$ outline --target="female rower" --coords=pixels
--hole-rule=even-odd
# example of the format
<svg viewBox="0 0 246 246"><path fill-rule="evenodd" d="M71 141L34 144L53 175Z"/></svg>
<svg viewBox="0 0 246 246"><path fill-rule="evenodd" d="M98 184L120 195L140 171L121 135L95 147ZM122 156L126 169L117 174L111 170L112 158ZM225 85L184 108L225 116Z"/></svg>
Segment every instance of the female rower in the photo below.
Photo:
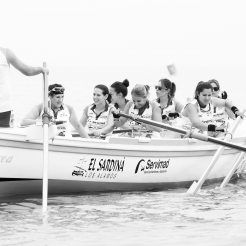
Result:
<svg viewBox="0 0 246 246"><path fill-rule="evenodd" d="M148 97L149 95L149 86L145 85L137 84L132 90L131 92L132 100L127 103L124 110L124 113L134 117L134 118L138 118L138 117L159 122L161 122L161 112L159 107L157 103L149 101ZM149 133L146 134L147 131L155 131L160 132L161 129L156 127L151 126L144 124L140 124L134 121L130 120L129 123L129 129L136 130L139 135L149 135ZM127 122L127 118L122 117L118 118L117 117L117 112L119 111L113 110L111 111L113 112L115 119L115 124L116 128L121 126Z"/></svg>
<svg viewBox="0 0 246 246"><path fill-rule="evenodd" d="M113 83L110 87L111 102L114 106L115 108L121 110L119 111L123 111L126 105L129 100L126 99L126 97L128 93L128 89L127 89L129 85L129 81L126 79L122 82L117 81Z"/></svg>
<svg viewBox="0 0 246 246"><path fill-rule="evenodd" d="M49 107L49 115L51 118L51 122L57 125L57 135L62 136L71 136L68 123L70 123L78 132L81 137L85 138L89 137L82 125L78 121L75 111L72 106L63 103L65 88L60 84L52 84L48 86L49 103L48 101ZM43 110L43 104L39 104L34 107L23 119L21 122L21 125L24 126L35 124L39 124L42 120Z"/></svg>
<svg viewBox="0 0 246 246"><path fill-rule="evenodd" d="M208 81L211 85L213 89L212 96L215 97L223 99L227 99L227 92L225 91L221 91L220 89L220 85L218 81L214 79L212 79ZM234 119L235 118L233 113L230 109L224 108L216 108L214 109L215 113L220 114L224 114L224 116L228 121L230 117L232 119Z"/></svg>
<svg viewBox="0 0 246 246"><path fill-rule="evenodd" d="M175 118L179 117L180 114L183 107L183 105L177 101L175 100L176 84L167 79L161 79L156 86L155 85L157 99L156 100L159 105L161 110L162 120L165 123L169 122L170 124Z"/></svg>
<svg viewBox="0 0 246 246"><path fill-rule="evenodd" d="M108 87L102 84L100 84L94 87L93 98L94 103L89 105L84 109L83 114L80 120L83 126L86 126L89 135L93 137L100 137L101 135L105 135L112 131L113 129L114 123L112 114L110 113L111 107L109 104L110 102L110 96L109 92Z"/></svg>
<svg viewBox="0 0 246 246"><path fill-rule="evenodd" d="M117 109L121 111L124 111L126 105L129 100L126 99L128 92L129 81L126 79L122 82L117 81L112 84L110 88L111 102L113 106ZM119 131L121 131L121 129L129 129L129 125L127 121L125 124L120 127ZM117 133L117 130L116 131Z"/></svg>
<svg viewBox="0 0 246 246"><path fill-rule="evenodd" d="M213 87L213 91L212 96L217 97L223 99L227 99L227 92L225 91L221 91L220 89L220 85L218 81L214 79L212 79L208 81L212 86Z"/></svg>
<svg viewBox="0 0 246 246"><path fill-rule="evenodd" d="M214 112L215 107L221 108L225 108L230 109L233 113L235 117L243 117L243 113L239 111L237 107L235 107L232 103L225 99L216 98L211 96L213 91L212 85L208 82L202 82L202 81L198 83L195 92L195 99L187 104L182 111L182 115L188 118L192 126L198 129L200 133L207 132L211 136L218 136L218 131L222 131L226 130L227 126L226 124L226 120L223 115L217 114Z"/></svg>

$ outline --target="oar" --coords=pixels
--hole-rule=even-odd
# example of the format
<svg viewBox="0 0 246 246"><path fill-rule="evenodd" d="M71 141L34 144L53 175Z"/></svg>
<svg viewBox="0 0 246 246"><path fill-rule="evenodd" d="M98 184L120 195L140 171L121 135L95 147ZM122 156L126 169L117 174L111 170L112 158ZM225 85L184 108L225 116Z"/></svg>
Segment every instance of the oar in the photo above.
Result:
<svg viewBox="0 0 246 246"><path fill-rule="evenodd" d="M210 163L204 172L201 177L198 181L194 181L190 187L187 191L187 193L192 194L196 194L200 189L207 178L213 167L214 167L220 156L223 152L225 147L224 146L220 146L215 153ZM238 117L235 122L232 128L231 129L231 135L226 135L225 140L229 140L236 130L242 118Z"/></svg>
<svg viewBox="0 0 246 246"><path fill-rule="evenodd" d="M245 153L243 152L241 152L238 157L236 161L231 169L227 175L224 179L219 188L222 189L225 187L230 180L232 176L235 172L235 171L237 168L242 162L245 156Z"/></svg>
<svg viewBox="0 0 246 246"><path fill-rule="evenodd" d="M127 114L123 113L118 113L118 115L132 120L137 122L146 124L164 129L165 129L179 133L188 137L197 139L203 141L209 142L227 147L235 149L246 152L246 147L232 143L219 139L214 138L203 134L195 133L191 131L186 130L169 125L159 122L138 117L133 117Z"/></svg>
<svg viewBox="0 0 246 246"><path fill-rule="evenodd" d="M43 77L44 81L44 97L43 101L44 109L43 108L44 113L42 118L43 124L43 177L42 196L43 214L45 214L47 210L48 187L48 153L49 141L48 130L49 124L48 105L48 77L46 73L45 73ZM46 67L46 63L44 61L43 66L44 67Z"/></svg>

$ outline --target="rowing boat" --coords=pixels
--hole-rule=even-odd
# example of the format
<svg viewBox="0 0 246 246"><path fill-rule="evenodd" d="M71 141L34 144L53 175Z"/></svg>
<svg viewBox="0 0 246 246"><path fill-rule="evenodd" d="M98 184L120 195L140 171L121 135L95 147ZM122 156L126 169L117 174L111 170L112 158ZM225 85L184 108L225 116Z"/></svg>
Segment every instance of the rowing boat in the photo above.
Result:
<svg viewBox="0 0 246 246"><path fill-rule="evenodd" d="M112 135L103 140L101 139L86 139L71 137L63 137L57 136L49 140L49 164L48 168L49 188L49 194L64 194L90 192L127 191L160 190L189 187L194 180L198 180L218 149L218 145L200 141L192 138L162 139L158 138L128 137L118 137ZM27 128L15 128L0 128L0 196L14 195L19 194L42 194L43 148L42 139L31 138ZM223 179L231 168L240 152L238 149L226 148L216 164L216 165L207 178L206 183L216 182ZM245 147L246 144L246 137L237 137L231 142ZM235 172L239 173L244 169L244 160Z"/></svg>

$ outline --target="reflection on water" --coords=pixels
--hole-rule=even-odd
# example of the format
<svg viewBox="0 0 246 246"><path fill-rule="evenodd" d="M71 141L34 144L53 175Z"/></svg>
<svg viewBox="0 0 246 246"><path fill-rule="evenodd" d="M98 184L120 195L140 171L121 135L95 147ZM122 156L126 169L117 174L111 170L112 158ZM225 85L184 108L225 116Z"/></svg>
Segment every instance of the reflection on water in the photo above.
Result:
<svg viewBox="0 0 246 246"><path fill-rule="evenodd" d="M43 223L41 212L42 201L40 197L26 197L10 198L6 201L1 200L0 207L0 218L1 222L0 229L0 245L55 245L82 245L137 245L242 245L246 244L245 225L246 215L246 180L242 179L235 184L230 184L225 190L220 191L211 186L206 188L198 195L194 196L186 195L183 189L171 191L123 193L103 193L95 195L67 196L49 197L48 215L47 222Z"/></svg>

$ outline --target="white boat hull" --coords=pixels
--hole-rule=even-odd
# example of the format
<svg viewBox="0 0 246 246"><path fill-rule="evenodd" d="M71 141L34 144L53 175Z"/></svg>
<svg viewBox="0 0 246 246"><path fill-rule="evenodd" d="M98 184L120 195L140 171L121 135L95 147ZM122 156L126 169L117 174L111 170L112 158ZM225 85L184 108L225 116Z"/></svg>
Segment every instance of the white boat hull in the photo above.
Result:
<svg viewBox="0 0 246 246"><path fill-rule="evenodd" d="M49 188L49 194L61 194L91 192L125 191L154 190L187 187L195 180L198 180L209 164L215 152L219 146L198 141L186 139L172 139L168 140L162 139L148 139L118 138L114 137L104 140L56 137L49 145L49 164L48 168ZM27 136L24 129L0 129L0 196L19 194L41 194L42 190L43 155L41 140L27 140ZM222 180L232 167L239 153L237 150L226 148L208 177L207 182ZM237 138L234 142L245 146L246 142L245 138Z"/></svg>

